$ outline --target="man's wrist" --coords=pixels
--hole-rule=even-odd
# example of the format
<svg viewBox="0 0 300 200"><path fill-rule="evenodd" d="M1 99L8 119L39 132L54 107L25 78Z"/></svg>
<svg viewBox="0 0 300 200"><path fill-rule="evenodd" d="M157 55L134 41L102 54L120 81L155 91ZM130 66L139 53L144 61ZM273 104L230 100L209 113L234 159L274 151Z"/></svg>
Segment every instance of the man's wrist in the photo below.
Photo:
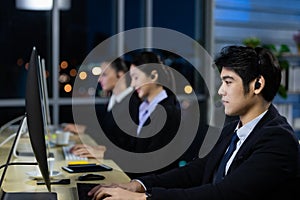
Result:
<svg viewBox="0 0 300 200"><path fill-rule="evenodd" d="M143 183L139 180L138 179L134 179L130 181L133 182L138 183L136 184L140 187L136 187L136 192L145 192L147 189Z"/></svg>

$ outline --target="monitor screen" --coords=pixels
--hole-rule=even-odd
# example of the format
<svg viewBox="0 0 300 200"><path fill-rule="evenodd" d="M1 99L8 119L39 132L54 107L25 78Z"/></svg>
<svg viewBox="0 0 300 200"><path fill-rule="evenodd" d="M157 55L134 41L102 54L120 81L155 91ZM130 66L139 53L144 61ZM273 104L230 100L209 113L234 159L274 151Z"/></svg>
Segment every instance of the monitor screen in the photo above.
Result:
<svg viewBox="0 0 300 200"><path fill-rule="evenodd" d="M27 78L26 83L26 90L25 101L28 129L30 140L35 157L39 167L41 173L46 184L48 191L51 191L50 179L47 158L48 153L47 150L46 139L45 139L47 127L45 111L45 105L43 101L43 93L40 72L41 69L37 51L35 47L33 47L29 63Z"/></svg>

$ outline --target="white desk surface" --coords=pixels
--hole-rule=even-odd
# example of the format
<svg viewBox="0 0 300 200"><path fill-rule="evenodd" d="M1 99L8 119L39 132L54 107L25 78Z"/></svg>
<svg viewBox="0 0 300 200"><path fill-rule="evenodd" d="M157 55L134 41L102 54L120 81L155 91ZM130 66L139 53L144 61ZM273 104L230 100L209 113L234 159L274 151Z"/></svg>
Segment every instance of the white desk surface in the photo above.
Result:
<svg viewBox="0 0 300 200"><path fill-rule="evenodd" d="M37 180L30 178L26 172L37 170L38 166L22 165L12 165L8 167L4 181L2 185L3 190L9 192L43 192L47 191L46 185L36 185ZM69 173L61 169L62 166L66 166L68 162L64 160L61 147L55 147L50 149L50 152L53 152L55 156L55 163L54 170L62 173L58 176L54 177L56 179L64 178L68 178L71 180L71 184L67 185L52 185L51 187L53 192L56 192L59 200L68 199L77 199L77 196L74 196L74 190L76 194L76 185L78 177L85 173ZM98 173L106 177L104 180L90 181L79 181L85 183L122 183L130 181L130 179L117 165L114 161L110 160L100 160L100 162L109 166L113 168L113 171L101 172ZM12 142L12 140L0 148L0 165L4 164L7 158ZM12 162L22 162L26 161L30 162L34 161L34 157L21 157L17 158L12 158ZM84 137L79 137L87 144L95 144L91 137L84 135ZM7 137L6 133L2 133L0 136L0 144L3 140L3 138ZM78 143L78 136L74 136L70 139ZM89 159L90 162L95 162L100 163L97 160ZM0 170L0 175L2 175L3 169Z"/></svg>

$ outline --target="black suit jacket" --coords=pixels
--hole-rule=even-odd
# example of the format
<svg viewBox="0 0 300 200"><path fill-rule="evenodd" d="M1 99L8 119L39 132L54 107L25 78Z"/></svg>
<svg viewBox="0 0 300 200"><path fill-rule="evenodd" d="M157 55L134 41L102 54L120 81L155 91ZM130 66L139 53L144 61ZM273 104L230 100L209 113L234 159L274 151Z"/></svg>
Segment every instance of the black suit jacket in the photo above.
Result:
<svg viewBox="0 0 300 200"><path fill-rule="evenodd" d="M159 103L146 121L143 127L140 132L139 136L133 139L132 147L132 151L140 153L152 152L161 148L168 144L175 136L178 130L180 123L181 119L181 115L180 106L175 96L173 95L168 95L168 97L164 99Z"/></svg>
<svg viewBox="0 0 300 200"><path fill-rule="evenodd" d="M294 134L292 129L284 117L280 116L275 108L272 104L264 117L258 123L241 147L234 159L224 180L216 184L212 183L214 172L229 143L238 121L230 123L224 128L218 141L210 153L204 158L195 160L185 166L160 175L152 175L139 178L152 193L152 199L157 200L164 199L181 200L185 199L190 200L194 199L211 200L235 200L280 199L299 199L296 195L299 188L299 166L300 160L299 155L299 143Z"/></svg>
<svg viewBox="0 0 300 200"><path fill-rule="evenodd" d="M135 131L135 136L127 137L128 141L125 149L131 152L138 153L143 153L152 152L158 150L168 144L175 136L177 134L181 119L181 112L179 103L176 98L174 94L168 94L168 97L163 100L159 103L146 121L142 129L141 129L139 137L136 136L137 128ZM159 173L164 172L177 167L179 162L175 161L160 169L144 172L127 172L127 175L131 178L135 178L144 175L152 173ZM138 162L136 163L136 168L142 169L142 163L140 167ZM156 162L163 162L156 158ZM136 118L138 122L138 114L135 118ZM162 109L164 114L161 113Z"/></svg>
<svg viewBox="0 0 300 200"><path fill-rule="evenodd" d="M126 150L131 150L131 137L136 134L137 126L138 114L139 106L141 102L135 91L133 91L125 97L122 101L117 103L113 106L112 110L105 113L100 113L98 117L101 127L104 133L109 139L113 143L119 147Z"/></svg>

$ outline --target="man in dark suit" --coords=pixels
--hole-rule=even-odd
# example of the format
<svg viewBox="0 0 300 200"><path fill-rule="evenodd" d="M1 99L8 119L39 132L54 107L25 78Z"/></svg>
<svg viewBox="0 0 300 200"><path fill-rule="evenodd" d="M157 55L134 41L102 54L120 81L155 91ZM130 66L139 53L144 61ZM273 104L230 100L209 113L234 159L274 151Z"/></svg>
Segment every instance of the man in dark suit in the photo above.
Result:
<svg viewBox="0 0 300 200"><path fill-rule="evenodd" d="M203 158L194 160L183 167L158 175L152 175L141 177L126 184L121 184L108 187L97 186L88 193L97 200L109 195L109 199L149 199L155 200L166 199L187 199L232 200L283 199L298 199L297 192L299 185L299 166L300 160L299 155L299 143L293 130L284 117L279 114L275 107L271 103L278 90L281 79L281 73L278 62L271 52L263 48L258 47L254 49L249 47L237 46L230 46L222 49L220 55L216 58L215 62L221 74L222 83L218 92L221 96L226 116L239 116L239 119L225 125L220 137L211 152Z"/></svg>

